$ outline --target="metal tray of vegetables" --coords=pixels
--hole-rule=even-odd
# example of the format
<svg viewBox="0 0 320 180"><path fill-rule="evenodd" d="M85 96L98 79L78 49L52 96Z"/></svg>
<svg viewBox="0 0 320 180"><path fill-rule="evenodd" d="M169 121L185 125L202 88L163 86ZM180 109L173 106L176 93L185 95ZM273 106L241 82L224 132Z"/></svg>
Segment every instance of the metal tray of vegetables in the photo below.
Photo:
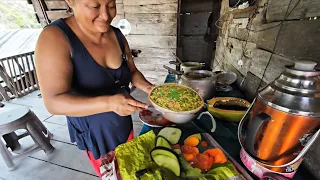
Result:
<svg viewBox="0 0 320 180"><path fill-rule="evenodd" d="M150 152L151 159L166 173L162 173L162 179L173 179L172 173L178 179L222 180L227 180L246 179L251 180L252 178L241 165L232 158L209 134L205 133L190 134L184 133L178 127L166 127L154 133L157 135L154 148ZM138 172L138 176L144 173Z"/></svg>

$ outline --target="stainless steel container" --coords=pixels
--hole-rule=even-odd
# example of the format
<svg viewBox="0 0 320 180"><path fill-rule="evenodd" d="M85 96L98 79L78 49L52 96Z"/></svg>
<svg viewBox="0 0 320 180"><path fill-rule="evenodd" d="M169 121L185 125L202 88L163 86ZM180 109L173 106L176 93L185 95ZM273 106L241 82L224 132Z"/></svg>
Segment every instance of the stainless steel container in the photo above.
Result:
<svg viewBox="0 0 320 180"><path fill-rule="evenodd" d="M193 89L199 93L201 97L205 100L207 100L213 97L215 93L216 81L217 76L212 72L211 71L203 70L194 70L183 74L179 83L180 84L187 86Z"/></svg>
<svg viewBox="0 0 320 180"><path fill-rule="evenodd" d="M294 66L288 66L282 74L273 82L259 92L251 107L240 123L238 133L239 140L241 145L247 153L261 165L273 171L283 173L288 171L287 167L297 162L301 159L310 146L311 140L319 129L320 127L320 71L317 71L314 67L317 63L309 62L296 62Z"/></svg>

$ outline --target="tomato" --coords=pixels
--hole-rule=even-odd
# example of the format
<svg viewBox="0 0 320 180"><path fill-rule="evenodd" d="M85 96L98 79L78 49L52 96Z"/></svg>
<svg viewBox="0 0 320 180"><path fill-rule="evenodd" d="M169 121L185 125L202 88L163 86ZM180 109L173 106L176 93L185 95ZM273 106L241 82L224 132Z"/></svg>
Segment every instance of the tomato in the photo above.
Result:
<svg viewBox="0 0 320 180"><path fill-rule="evenodd" d="M193 166L202 170L203 171L207 171L211 169L213 162L213 158L208 156L209 155L201 154L197 154L193 162Z"/></svg>
<svg viewBox="0 0 320 180"><path fill-rule="evenodd" d="M192 154L193 150L193 147L191 146L183 145L181 148L182 153L188 154Z"/></svg>
<svg viewBox="0 0 320 180"><path fill-rule="evenodd" d="M187 154L191 154L195 155L199 154L199 152L198 148L186 145L183 145L181 148L182 153Z"/></svg>
<svg viewBox="0 0 320 180"><path fill-rule="evenodd" d="M178 144L174 144L176 145L172 145L172 149L180 149L180 145Z"/></svg>

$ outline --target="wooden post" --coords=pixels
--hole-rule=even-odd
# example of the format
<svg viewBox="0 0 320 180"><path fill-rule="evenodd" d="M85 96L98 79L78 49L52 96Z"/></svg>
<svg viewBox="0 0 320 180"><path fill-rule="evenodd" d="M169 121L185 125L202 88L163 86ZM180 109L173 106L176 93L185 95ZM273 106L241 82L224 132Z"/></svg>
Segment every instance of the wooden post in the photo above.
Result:
<svg viewBox="0 0 320 180"><path fill-rule="evenodd" d="M48 10L44 1L45 0L31 0L32 3L34 7L39 19L41 24L43 27L49 24L50 23L50 19L49 21L46 11Z"/></svg>

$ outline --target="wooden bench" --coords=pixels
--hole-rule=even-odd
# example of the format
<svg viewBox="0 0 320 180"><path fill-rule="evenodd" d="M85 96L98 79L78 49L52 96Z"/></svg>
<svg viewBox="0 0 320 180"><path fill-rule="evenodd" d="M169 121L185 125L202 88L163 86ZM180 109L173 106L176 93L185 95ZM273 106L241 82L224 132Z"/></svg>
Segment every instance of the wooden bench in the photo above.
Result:
<svg viewBox="0 0 320 180"><path fill-rule="evenodd" d="M17 97L21 97L27 94L39 89L34 60L34 52L25 53L13 56L0 59L0 79L1 77L0 86L0 93L3 99L7 101L13 98Z"/></svg>

